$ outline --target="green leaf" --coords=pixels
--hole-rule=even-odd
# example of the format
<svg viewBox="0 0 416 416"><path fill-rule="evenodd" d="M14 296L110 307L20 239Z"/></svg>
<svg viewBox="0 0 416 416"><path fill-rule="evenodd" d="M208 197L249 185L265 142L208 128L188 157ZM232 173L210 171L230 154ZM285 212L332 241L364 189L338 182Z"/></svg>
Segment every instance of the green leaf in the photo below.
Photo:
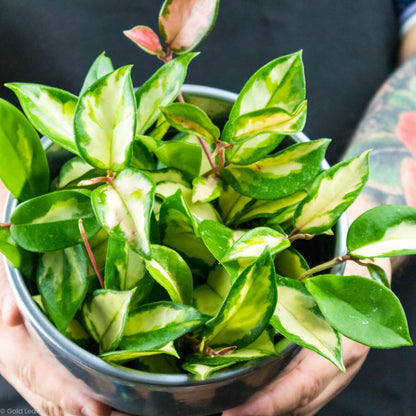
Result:
<svg viewBox="0 0 416 416"><path fill-rule="evenodd" d="M214 26L218 11L219 4L219 0L200 0L197 2L190 0L183 0L179 1L169 0L165 0L160 12L159 19L159 29L165 41L173 52L177 54L181 54L193 50L208 34Z"/></svg>
<svg viewBox="0 0 416 416"><path fill-rule="evenodd" d="M328 139L321 139L308 142L295 144L273 155L251 165L246 166L230 165L222 170L222 176L237 192L245 196L258 199L278 199L292 194L304 188L319 173L326 149L329 143Z"/></svg>
<svg viewBox="0 0 416 416"><path fill-rule="evenodd" d="M287 249L276 254L274 262L276 271L279 275L293 279L298 280L305 272L309 270L309 266L304 258L297 250L292 247L288 247Z"/></svg>
<svg viewBox="0 0 416 416"><path fill-rule="evenodd" d="M87 89L80 99L74 115L74 129L76 145L82 158L93 166L102 169L117 171L121 170L129 164L131 157L133 140L135 136L136 120L136 108L133 88L130 76L131 66L124 66L104 76Z"/></svg>
<svg viewBox="0 0 416 416"><path fill-rule="evenodd" d="M376 207L367 211L356 219L350 226L347 236L347 247L349 251L353 256L365 258L398 256L412 254L416 254L416 208L407 206L393 205L385 205Z"/></svg>
<svg viewBox="0 0 416 416"><path fill-rule="evenodd" d="M171 355L179 359L179 356L172 342L170 342L163 346L155 348L148 349L144 349L139 347L133 349L116 351L111 352L102 354L100 356L103 360L111 364L115 363L120 365L124 363L138 358L163 354Z"/></svg>
<svg viewBox="0 0 416 416"><path fill-rule="evenodd" d="M43 301L50 315L60 332L65 333L76 312L83 301L87 291L87 258L81 245L77 245L62 250L44 253L40 256L37 271L37 285Z"/></svg>
<svg viewBox="0 0 416 416"><path fill-rule="evenodd" d="M231 287L231 276L221 264L217 264L213 270L209 274L205 284L204 283L195 288L194 293L194 306L202 313L209 316L216 316Z"/></svg>
<svg viewBox="0 0 416 416"><path fill-rule="evenodd" d="M271 107L253 111L239 116L228 125L228 134L223 140L238 144L246 141L260 134L270 133L289 134L293 134L302 130L306 121L306 114L307 104L305 100L296 109L292 114L278 107Z"/></svg>
<svg viewBox="0 0 416 416"><path fill-rule="evenodd" d="M212 176L207 177L199 176L194 179L192 185L193 185L192 196L192 202L196 203L197 201L204 202L209 202L216 199L221 195L222 189L222 182L219 178Z"/></svg>
<svg viewBox="0 0 416 416"><path fill-rule="evenodd" d="M78 97L66 91L60 89L38 84L24 83L9 83L5 85L14 91L18 98L22 108L28 118L33 125L41 134L57 144L73 153L78 154L74 139L73 124L74 113L78 102Z"/></svg>
<svg viewBox="0 0 416 416"><path fill-rule="evenodd" d="M366 266L370 274L371 278L375 281L384 285L388 288L390 288L390 283L387 276L386 272L379 266L375 264L369 262Z"/></svg>
<svg viewBox="0 0 416 416"><path fill-rule="evenodd" d="M83 241L79 229L78 223L81 218L88 238L95 234L100 228L91 206L90 193L86 191L74 190L63 190L44 195L25 202L19 205L13 213L11 217L11 233L16 242L22 247L27 250L36 252L53 251L72 246Z"/></svg>
<svg viewBox="0 0 416 416"><path fill-rule="evenodd" d="M209 143L214 143L220 137L220 130L212 122L206 113L198 107L192 104L186 103L173 103L161 109L168 122L179 131L194 134L203 138Z"/></svg>
<svg viewBox="0 0 416 416"><path fill-rule="evenodd" d="M320 234L330 229L338 220L342 214L354 201L359 194L366 183L369 175L368 152L364 152L361 156L339 163L322 173L314 182L307 197L304 198L295 211L294 222L294 226L297 231L303 233L316 234Z"/></svg>
<svg viewBox="0 0 416 416"><path fill-rule="evenodd" d="M244 233L226 253L220 261L231 275L234 280L245 268L254 263L267 246L273 255L285 249L291 245L286 234L267 227L256 227Z"/></svg>
<svg viewBox="0 0 416 416"><path fill-rule="evenodd" d="M159 162L165 166L171 168L175 168L183 172L192 178L199 175L202 157L202 151L201 146L183 141L166 141L161 143L154 152L157 157Z"/></svg>
<svg viewBox="0 0 416 416"><path fill-rule="evenodd" d="M131 249L128 243L110 236L109 240L105 265L105 288L120 291L127 291L136 288L132 301L132 303L140 303L148 296L153 286L154 281L147 272L144 260L135 251Z"/></svg>
<svg viewBox="0 0 416 416"><path fill-rule="evenodd" d="M250 344L261 334L268 324L276 306L277 296L274 267L270 251L267 247L254 263L243 271L234 282L227 297L217 315L208 321L201 335L206 337L207 344L212 347L229 346L235 346L242 348Z"/></svg>
<svg viewBox="0 0 416 416"><path fill-rule="evenodd" d="M194 53L189 53L174 59L168 63L164 65L136 91L135 95L137 103L137 123L136 134L144 134L158 118L161 114L160 108L166 106L175 100L180 91L185 78L189 62L198 54Z"/></svg>
<svg viewBox="0 0 416 416"><path fill-rule="evenodd" d="M2 121L0 124L0 177L4 184L16 199L23 201L43 194L47 192L49 187L49 170L44 149L42 147L38 134L19 110L4 100L0 99L0 117Z"/></svg>
<svg viewBox="0 0 416 416"><path fill-rule="evenodd" d="M124 349L140 348L145 349L150 349L162 346L176 339L200 326L206 321L206 317L202 315L195 309L189 306L176 304L171 302L166 302L162 301L144 305L136 309L130 313L126 323L123 336L120 347Z"/></svg>
<svg viewBox="0 0 416 416"><path fill-rule="evenodd" d="M258 70L249 80L243 88L233 106L229 119L232 120L243 114L261 109L275 106L284 109L290 113L294 111L305 99L305 80L302 59L302 53L299 51L292 54L280 57L270 62Z"/></svg>
<svg viewBox="0 0 416 416"><path fill-rule="evenodd" d="M152 180L156 184L163 182L172 182L181 184L186 186L190 185L182 171L172 168L167 168L159 170L146 172L146 173Z"/></svg>
<svg viewBox="0 0 416 416"><path fill-rule="evenodd" d="M216 259L216 260L220 261L232 247L234 244L234 239L233 230L218 222L210 220L204 220L199 225L199 232L201 236L204 243Z"/></svg>
<svg viewBox="0 0 416 416"><path fill-rule="evenodd" d="M310 293L306 290L304 284L295 280L282 277L277 278L278 301L271 323L282 335L299 345L314 351L326 358L339 368L342 371L346 371L342 359L342 347L339 335L324 318L320 312L314 299Z"/></svg>
<svg viewBox="0 0 416 416"><path fill-rule="evenodd" d="M102 52L95 60L89 70L85 79L81 90L79 95L81 96L87 89L99 79L104 76L114 71L114 68L112 64L111 59L105 56L105 52Z"/></svg>
<svg viewBox="0 0 416 416"><path fill-rule="evenodd" d="M166 289L173 302L180 304L185 304L189 305L192 303L193 285L193 279L192 274L187 264L177 252L167 247L159 245L152 245L151 248L152 254L152 258L146 261L146 268L154 279L162 286Z"/></svg>
<svg viewBox="0 0 416 416"><path fill-rule="evenodd" d="M166 199L161 206L159 221L161 240L163 244L179 252L188 264L192 266L191 268L204 269L211 266L215 263L215 259L205 246L199 234L197 221L192 214L182 192L179 189L175 194Z"/></svg>
<svg viewBox="0 0 416 416"><path fill-rule="evenodd" d="M129 168L120 172L112 184L105 185L92 191L92 202L96 214L103 227L114 237L122 240L126 240L137 253L146 258L150 258L149 229L149 224L154 198L154 184L146 175L135 169Z"/></svg>
<svg viewBox="0 0 416 416"><path fill-rule="evenodd" d="M134 291L120 292L116 291L99 289L93 292L91 299L85 302L83 306L82 311L86 327L90 334L99 345L101 354L106 352L115 350L120 343L126 322L130 301Z"/></svg>
<svg viewBox="0 0 416 416"><path fill-rule="evenodd" d="M156 163L153 156L147 148L143 143L143 142L139 140L135 140L133 143L133 151L132 158L130 162L130 166L137 169L152 170L156 170Z"/></svg>
<svg viewBox="0 0 416 416"><path fill-rule="evenodd" d="M58 189L74 187L77 187L79 183L83 180L90 179L95 177L106 176L106 171L96 169L87 163L79 157L73 157L63 164L60 170L58 178L56 182L56 188Z"/></svg>
<svg viewBox="0 0 416 416"><path fill-rule="evenodd" d="M15 241L11 235L10 227L0 227L0 252L12 263L14 267L18 268L26 277L31 277L32 275L35 260L32 253L25 250L18 245L17 245Z"/></svg>
<svg viewBox="0 0 416 416"><path fill-rule="evenodd" d="M375 348L391 348L412 345L408 330L405 314L398 298L387 288L383 285L365 277L356 276L322 275L311 278L306 281L306 288L314 297L323 315L336 330L357 342Z"/></svg>

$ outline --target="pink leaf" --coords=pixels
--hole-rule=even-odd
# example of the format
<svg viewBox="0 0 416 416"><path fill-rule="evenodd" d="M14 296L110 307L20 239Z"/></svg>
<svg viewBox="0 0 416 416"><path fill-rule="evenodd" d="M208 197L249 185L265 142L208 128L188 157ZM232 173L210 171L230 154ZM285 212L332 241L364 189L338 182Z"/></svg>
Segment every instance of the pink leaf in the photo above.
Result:
<svg viewBox="0 0 416 416"><path fill-rule="evenodd" d="M207 35L214 25L217 16L219 0L166 0L162 7L159 19L159 28L162 35L172 51L178 54L184 53L189 51L196 47L203 38Z"/></svg>
<svg viewBox="0 0 416 416"><path fill-rule="evenodd" d="M396 132L399 138L408 148L412 155L416 158L416 112L407 112L400 115L398 125L397 123Z"/></svg>
<svg viewBox="0 0 416 416"><path fill-rule="evenodd" d="M401 178L402 184L404 191L406 203L409 206L416 207L416 160L409 158L403 160L401 167Z"/></svg>
<svg viewBox="0 0 416 416"><path fill-rule="evenodd" d="M144 26L137 26L129 30L123 31L124 34L138 46L145 51L150 54L160 56L166 55L162 48L159 38L155 32L151 28Z"/></svg>

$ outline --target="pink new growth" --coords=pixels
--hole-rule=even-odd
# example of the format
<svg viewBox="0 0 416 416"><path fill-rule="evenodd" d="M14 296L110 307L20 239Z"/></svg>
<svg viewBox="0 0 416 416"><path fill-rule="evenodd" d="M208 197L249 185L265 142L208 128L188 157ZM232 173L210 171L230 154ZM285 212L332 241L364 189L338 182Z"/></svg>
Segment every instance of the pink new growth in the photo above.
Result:
<svg viewBox="0 0 416 416"><path fill-rule="evenodd" d="M165 54L162 48L159 38L155 32L151 28L144 26L137 26L129 30L123 31L126 36L140 47L144 49L148 52L155 55L162 56Z"/></svg>

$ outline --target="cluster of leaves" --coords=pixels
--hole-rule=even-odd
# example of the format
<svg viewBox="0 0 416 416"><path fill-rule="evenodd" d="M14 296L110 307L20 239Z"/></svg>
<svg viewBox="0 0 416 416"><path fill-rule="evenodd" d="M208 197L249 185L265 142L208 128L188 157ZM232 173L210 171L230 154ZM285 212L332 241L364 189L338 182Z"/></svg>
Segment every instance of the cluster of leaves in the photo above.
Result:
<svg viewBox="0 0 416 416"><path fill-rule="evenodd" d="M196 54L186 51L162 67L134 92L128 65L114 70L111 60L103 54L96 59L86 77L79 96L58 89L37 84L17 83L7 84L17 95L26 116L4 100L0 100L0 177L19 203L9 222L0 228L0 249L27 278L35 280L39 294L33 297L60 331L110 363L153 372L192 372L202 377L242 361L277 355L286 339L318 352L344 371L340 333L368 346L385 348L411 344L403 308L388 286L384 272L371 262L364 263L374 279L318 273L341 261L416 253L416 209L389 205L368 211L351 225L347 238L348 254L311 270L303 256L293 246L293 241L328 233L362 189L368 177L368 153L323 170L321 166L329 140L324 139L281 146L283 139L302 130L306 117L305 80L300 52L273 60L251 76L235 102L225 126L216 126L203 110L186 102L176 102L189 64ZM72 154L51 182L49 167L37 131Z"/></svg>

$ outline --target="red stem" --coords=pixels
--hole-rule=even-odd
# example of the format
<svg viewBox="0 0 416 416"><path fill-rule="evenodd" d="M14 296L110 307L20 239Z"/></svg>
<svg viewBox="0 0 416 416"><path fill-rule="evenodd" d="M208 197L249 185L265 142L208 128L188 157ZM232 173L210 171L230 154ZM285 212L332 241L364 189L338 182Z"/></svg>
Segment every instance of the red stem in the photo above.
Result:
<svg viewBox="0 0 416 416"><path fill-rule="evenodd" d="M8 223L0 223L0 227L9 228L11 227L11 223L10 222Z"/></svg>
<svg viewBox="0 0 416 416"><path fill-rule="evenodd" d="M85 230L83 226L82 219L79 219L78 223L80 232L85 246L89 257L94 269L100 283L101 288L104 289L104 282L97 264L93 253L87 238Z"/></svg>

